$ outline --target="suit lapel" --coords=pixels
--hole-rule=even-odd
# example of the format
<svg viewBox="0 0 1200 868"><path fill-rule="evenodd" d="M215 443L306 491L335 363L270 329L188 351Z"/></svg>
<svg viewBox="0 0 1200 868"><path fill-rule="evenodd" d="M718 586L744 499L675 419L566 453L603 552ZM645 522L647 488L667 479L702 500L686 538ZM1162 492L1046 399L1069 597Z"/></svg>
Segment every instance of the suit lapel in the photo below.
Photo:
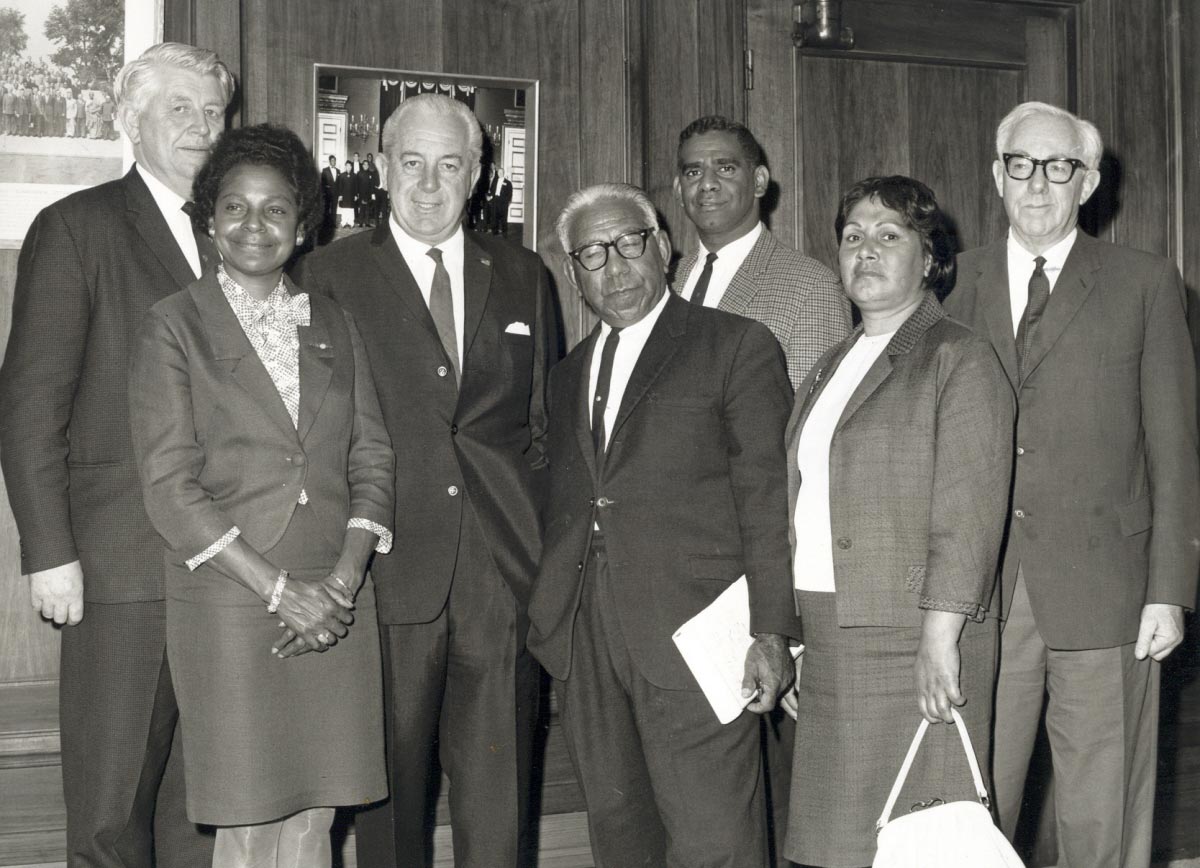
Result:
<svg viewBox="0 0 1200 868"><path fill-rule="evenodd" d="M1017 354L1012 319L1012 313L1007 268L1007 240L1002 240L988 249L981 263L975 288L976 304L980 307L986 332L1014 389L1018 386Z"/></svg>
<svg viewBox="0 0 1200 868"><path fill-rule="evenodd" d="M310 326L297 326L299 342L299 364L300 392L297 431L300 440L304 441L319 411L330 384L336 352L331 340L325 307L314 305L310 296ZM287 288L293 296L299 291L291 281L287 279Z"/></svg>
<svg viewBox="0 0 1200 868"><path fill-rule="evenodd" d="M1028 355L1024 367L1024 374L1027 379L1058 339L1089 296L1095 284L1095 273L1100 266L1094 255L1092 239L1080 231L1078 234L1048 301L1042 319L1034 329Z"/></svg>
<svg viewBox="0 0 1200 868"><path fill-rule="evenodd" d="M473 240L469 234L464 233L464 309L463 360L462 369L466 370L466 360L478 329L490 294L492 275L492 260L485 250Z"/></svg>
<svg viewBox="0 0 1200 868"><path fill-rule="evenodd" d="M735 272L717 308L744 316L755 295L762 275L768 266L775 243L768 230L764 226L760 231L759 236L739 268Z"/></svg>
<svg viewBox="0 0 1200 868"><path fill-rule="evenodd" d="M392 288L408 309L412 317L422 324L439 347L441 346L435 325L426 303L395 241L390 234L390 221L382 221L372 235L371 244L372 258L380 279L384 284Z"/></svg>
<svg viewBox="0 0 1200 868"><path fill-rule="evenodd" d="M676 352L679 340L686 332L689 303L674 295L669 295L658 321L654 325L631 374L609 439L611 443L644 395Z"/></svg>
<svg viewBox="0 0 1200 868"><path fill-rule="evenodd" d="M273 422L292 437L296 437L296 429L274 383L245 334L236 316L227 302L213 271L194 283L187 289L192 297L208 336L214 360L225 365L233 380L255 399L256 403Z"/></svg>
<svg viewBox="0 0 1200 868"><path fill-rule="evenodd" d="M570 383L574 377L578 382L577 396L574 405L575 422L574 426L579 446L593 479L597 478L597 464L591 428L590 374L592 357L601 329L598 323L585 341L586 346L564 363L575 366L576 370L563 371Z"/></svg>
<svg viewBox="0 0 1200 868"><path fill-rule="evenodd" d="M682 291L685 286L689 276L697 261L697 253L692 253L681 258L677 266L675 279L671 287L676 295L681 295Z"/></svg>
<svg viewBox="0 0 1200 868"><path fill-rule="evenodd" d="M181 288L187 288L196 278L189 263L180 248L148 188L136 169L132 167L125 177L126 205L137 231L145 242L146 246L159 260L163 266Z"/></svg>

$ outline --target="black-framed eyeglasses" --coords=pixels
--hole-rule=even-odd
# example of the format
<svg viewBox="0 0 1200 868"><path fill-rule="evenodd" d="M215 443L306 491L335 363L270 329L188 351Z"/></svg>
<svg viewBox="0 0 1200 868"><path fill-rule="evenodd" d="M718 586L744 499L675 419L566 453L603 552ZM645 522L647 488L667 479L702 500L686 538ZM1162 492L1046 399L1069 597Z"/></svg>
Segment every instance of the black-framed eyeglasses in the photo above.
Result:
<svg viewBox="0 0 1200 868"><path fill-rule="evenodd" d="M1042 160L1019 154L1003 153L1003 160L1006 173L1012 180L1026 180L1032 177L1037 168L1041 166L1046 179L1051 183L1064 184L1071 180L1077 170L1086 168L1086 164L1077 158L1054 158Z"/></svg>
<svg viewBox="0 0 1200 868"><path fill-rule="evenodd" d="M576 260L586 271L595 271L604 267L608 260L610 249L614 249L625 260L636 260L644 254L649 236L658 231L654 226L640 230L624 234L609 242L597 242L581 246L569 252L569 256Z"/></svg>

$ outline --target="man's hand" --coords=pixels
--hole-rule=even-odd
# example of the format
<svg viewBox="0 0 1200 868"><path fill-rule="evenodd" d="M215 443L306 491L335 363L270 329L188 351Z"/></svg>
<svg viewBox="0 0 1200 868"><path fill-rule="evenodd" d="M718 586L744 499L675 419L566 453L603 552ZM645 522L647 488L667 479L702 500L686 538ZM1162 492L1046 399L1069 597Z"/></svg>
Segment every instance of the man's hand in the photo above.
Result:
<svg viewBox="0 0 1200 868"><path fill-rule="evenodd" d="M778 696L794 681L795 669L785 636L776 634L759 634L746 654L742 694L743 698L756 697L747 707L753 713L762 714L771 711L775 706Z"/></svg>
<svg viewBox="0 0 1200 868"><path fill-rule="evenodd" d="M1183 610L1181 606L1170 604L1147 604L1143 606L1139 630L1134 652L1136 659L1143 660L1148 656L1161 663L1183 640L1184 624Z"/></svg>
<svg viewBox="0 0 1200 868"><path fill-rule="evenodd" d="M83 575L80 561L75 561L67 564L29 574L31 607L41 612L42 616L59 624L77 625L82 619L84 614L83 587Z"/></svg>

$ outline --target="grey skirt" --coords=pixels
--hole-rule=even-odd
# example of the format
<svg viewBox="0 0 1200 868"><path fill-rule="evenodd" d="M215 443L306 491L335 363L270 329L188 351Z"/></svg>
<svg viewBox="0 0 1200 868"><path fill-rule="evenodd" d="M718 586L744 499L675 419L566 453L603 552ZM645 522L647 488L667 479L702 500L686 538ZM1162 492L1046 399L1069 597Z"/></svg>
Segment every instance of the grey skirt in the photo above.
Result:
<svg viewBox="0 0 1200 868"><path fill-rule="evenodd" d="M254 594L205 565L196 571L167 567L167 634L168 654L180 712L189 820L223 827L273 821L309 807L359 805L385 798L380 649L372 581L368 578L356 601L355 620L347 636L324 653L313 652L281 660L270 652L281 633L278 617L267 614L263 602ZM343 529L322 528L310 508L299 506L282 540L264 555L299 579L326 576L336 561Z"/></svg>
<svg viewBox="0 0 1200 868"><path fill-rule="evenodd" d="M801 673L790 806L785 856L803 865L855 868L872 864L876 847L875 825L921 718L916 699L913 671L921 632L919 628L837 626L835 593L796 592L806 647ZM960 710L971 736L982 771L988 769L998 633L995 619L981 623L967 622L960 640L960 685L968 701ZM897 803L894 816L934 797L948 801L975 798L969 768L957 733L948 725L931 726Z"/></svg>

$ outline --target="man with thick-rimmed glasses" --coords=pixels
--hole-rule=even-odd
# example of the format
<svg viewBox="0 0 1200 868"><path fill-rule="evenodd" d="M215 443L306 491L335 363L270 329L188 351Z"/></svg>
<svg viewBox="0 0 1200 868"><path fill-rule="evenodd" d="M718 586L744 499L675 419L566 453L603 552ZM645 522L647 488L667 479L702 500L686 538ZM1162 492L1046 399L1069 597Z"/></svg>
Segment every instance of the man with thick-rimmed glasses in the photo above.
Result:
<svg viewBox="0 0 1200 868"><path fill-rule="evenodd" d="M1060 867L1149 865L1158 716L1158 665L1182 640L1184 609L1194 606L1200 554L1200 473L1198 469L1194 359L1185 319L1183 286L1175 266L1164 258L1095 240L1077 230L1078 211L1099 185L1102 142L1095 126L1051 105L1025 102L1000 122L993 174L1011 226L1006 239L958 257L958 286L947 299L946 310L990 338L1018 396L1018 416L1010 520L1000 579L1003 627L995 713L995 794L1002 827L1011 836L1017 826L1025 779L1044 696L1055 778Z"/></svg>
<svg viewBox="0 0 1200 868"><path fill-rule="evenodd" d="M784 636L793 624L783 443L791 396L782 352L769 330L758 322L685 302L667 290L665 273L671 246L646 195L636 188L606 183L573 194L557 222L558 237L571 258L567 275L602 322L551 374L548 437L550 480L545 549L531 597L529 647L555 679L565 736L588 807L592 849L598 866L664 865L762 867L766 861L765 810L757 713L768 712L794 675ZM670 637L741 575L749 577L750 629L757 636L744 661L743 695L751 712L722 727Z"/></svg>

